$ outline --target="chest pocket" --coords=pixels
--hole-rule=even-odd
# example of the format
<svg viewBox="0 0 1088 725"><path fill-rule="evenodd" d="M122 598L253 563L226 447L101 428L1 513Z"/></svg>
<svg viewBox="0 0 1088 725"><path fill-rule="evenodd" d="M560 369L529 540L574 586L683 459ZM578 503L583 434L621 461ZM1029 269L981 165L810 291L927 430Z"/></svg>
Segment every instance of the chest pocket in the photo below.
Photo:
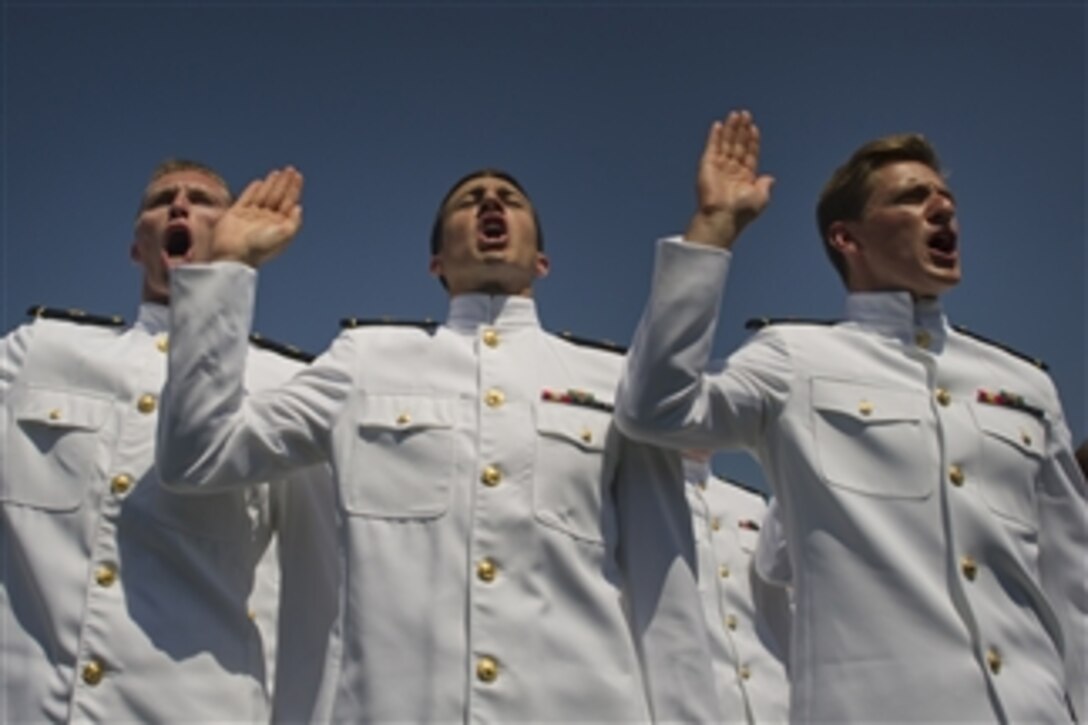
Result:
<svg viewBox="0 0 1088 725"><path fill-rule="evenodd" d="M353 412L353 438L346 470L340 472L342 502L349 514L388 519L432 519L442 515L450 508L451 484L456 468L455 433L456 399L436 397L429 393L414 395L364 394L358 401Z"/></svg>
<svg viewBox="0 0 1088 725"><path fill-rule="evenodd" d="M3 470L0 474L0 500L6 503L53 511L70 511L80 507L87 487L104 480L110 448L100 435L111 414L112 404L110 399L77 391L34 386L16 386L11 390L10 407L4 414L11 416L6 426L7 435L3 443Z"/></svg>
<svg viewBox="0 0 1088 725"><path fill-rule="evenodd" d="M893 499L923 499L930 495L934 487L937 464L934 442L924 436L923 419L927 398L922 394L836 380L814 379L812 383L813 430L821 472L827 483L835 487L874 497Z"/></svg>
<svg viewBox="0 0 1088 725"><path fill-rule="evenodd" d="M1026 412L983 404L973 404L973 413L982 433L983 474L979 486L983 498L991 510L999 515L1033 528L1038 526L1036 491L1036 484L1045 450L1045 429L1038 420Z"/></svg>
<svg viewBox="0 0 1088 725"><path fill-rule="evenodd" d="M570 405L542 403L537 406L537 447L533 496L535 516L542 523L583 541L602 543L611 538L615 528L615 511L609 488L611 477L605 469L605 450L611 415L607 412Z"/></svg>
<svg viewBox="0 0 1088 725"><path fill-rule="evenodd" d="M745 525L738 521L735 525L736 529L738 544L741 550L750 555L756 552L760 531Z"/></svg>

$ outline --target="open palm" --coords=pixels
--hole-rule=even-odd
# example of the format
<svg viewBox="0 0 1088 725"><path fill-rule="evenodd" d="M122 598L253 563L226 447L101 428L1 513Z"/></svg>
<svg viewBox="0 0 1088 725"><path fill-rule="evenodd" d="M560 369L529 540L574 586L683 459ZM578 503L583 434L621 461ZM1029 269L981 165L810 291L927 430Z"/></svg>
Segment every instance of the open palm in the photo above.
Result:
<svg viewBox="0 0 1088 725"><path fill-rule="evenodd" d="M768 204L773 177L759 174L760 134L748 111L732 111L724 121L716 121L711 127L700 163L696 185L698 208L694 224L699 240L727 248L745 226L757 217Z"/></svg>
<svg viewBox="0 0 1088 725"><path fill-rule="evenodd" d="M242 261L256 267L280 253L289 244L300 228L302 212L300 202L302 187L302 175L290 165L284 169L271 171L264 179L253 180L216 224L212 250L214 258Z"/></svg>

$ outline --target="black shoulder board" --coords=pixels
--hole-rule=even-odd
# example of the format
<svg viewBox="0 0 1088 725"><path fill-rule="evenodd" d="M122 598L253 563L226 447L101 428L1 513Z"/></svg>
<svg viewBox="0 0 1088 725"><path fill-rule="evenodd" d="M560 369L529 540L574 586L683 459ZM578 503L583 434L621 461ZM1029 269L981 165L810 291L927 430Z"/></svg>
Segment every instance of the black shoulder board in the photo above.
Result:
<svg viewBox="0 0 1088 725"><path fill-rule="evenodd" d="M272 340L254 332L249 337L251 343L258 347L307 364L312 363L316 356L292 345L279 342Z"/></svg>
<svg viewBox="0 0 1088 725"><path fill-rule="evenodd" d="M758 330L771 325L783 324L836 325L840 320L828 319L817 319L788 317L784 318L770 318L762 317L760 318L752 318L746 321L745 325L745 329L752 330Z"/></svg>
<svg viewBox="0 0 1088 725"><path fill-rule="evenodd" d="M971 331L964 327L959 325L952 325L953 329L962 334L983 343L996 347L1009 354L1025 361L1044 371L1048 371L1048 365L1042 360L1022 353L1004 344L983 336Z"/></svg>
<svg viewBox="0 0 1088 725"><path fill-rule="evenodd" d="M402 326L417 327L428 330L432 330L438 326L437 322L429 318L421 321L417 320L399 320L391 317L373 318L363 318L350 317L341 319L340 324L342 328L351 329L374 326Z"/></svg>
<svg viewBox="0 0 1088 725"><path fill-rule="evenodd" d="M769 494L765 491L758 488L752 485L724 475L716 474L715 475L723 481L729 484L755 495L757 495L765 501L769 500Z"/></svg>
<svg viewBox="0 0 1088 725"><path fill-rule="evenodd" d="M46 319L53 319L70 321L79 324L89 324L110 327L121 327L126 323L122 317L115 315L101 315L91 314L79 309L68 309L52 308L41 305L34 305L27 310L27 316Z"/></svg>
<svg viewBox="0 0 1088 725"><path fill-rule="evenodd" d="M597 349L622 355L626 353L627 348L616 343L610 340L598 340L576 336L566 330L558 335L563 339L577 345Z"/></svg>

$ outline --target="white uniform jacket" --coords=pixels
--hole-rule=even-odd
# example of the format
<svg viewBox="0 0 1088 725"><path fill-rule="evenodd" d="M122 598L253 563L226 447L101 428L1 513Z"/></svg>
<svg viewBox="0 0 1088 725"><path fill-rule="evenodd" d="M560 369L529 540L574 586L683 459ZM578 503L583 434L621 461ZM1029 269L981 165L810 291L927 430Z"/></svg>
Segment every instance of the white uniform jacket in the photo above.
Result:
<svg viewBox="0 0 1088 725"><path fill-rule="evenodd" d="M144 303L134 326L126 329L42 318L20 327L0 341L0 562L0 720L7 722L88 720L95 721L267 721L269 714L262 640L251 618L254 609L274 609L269 603L251 601L255 566L269 540L272 518L289 516L262 485L201 497L181 496L162 489L153 470L156 421L166 368L167 309ZM288 378L297 365L274 353L253 349L247 370L246 386L267 385Z"/></svg>
<svg viewBox="0 0 1088 725"><path fill-rule="evenodd" d="M633 437L686 448L745 448L759 458L780 502L795 587L796 611L791 648L791 719L806 722L869 722L878 720L1068 722L1066 694L1084 717L1088 620L1088 505L1057 395L1049 378L1026 361L950 329L935 301L914 303L906 293L854 294L848 300L848 321L834 326L789 324L768 326L733 355L721 373L705 374L731 254L674 240L660 242L650 299L634 341L617 398L616 422Z"/></svg>
<svg viewBox="0 0 1088 725"><path fill-rule="evenodd" d="M241 383L242 340L250 324L257 274L241 264L190 265L173 275L170 369L160 426L159 467L165 481L180 489L206 489L262 478L281 467L332 461L343 522L339 677L331 716L334 720L444 722L578 721L711 720L718 715L694 573L693 545L678 458L621 440L611 426L611 401L622 360L616 355L566 342L541 330L532 299L457 295L446 325L362 327L344 332L326 353L283 388L245 396Z"/></svg>
<svg viewBox="0 0 1088 725"><path fill-rule="evenodd" d="M707 463L685 459L683 463L697 549L699 583L714 659L715 678L720 690L726 719L731 722L764 723L784 723L788 718L789 686L784 664L789 626L788 594L784 588L770 585L755 576L753 558L767 505L762 496L713 475Z"/></svg>

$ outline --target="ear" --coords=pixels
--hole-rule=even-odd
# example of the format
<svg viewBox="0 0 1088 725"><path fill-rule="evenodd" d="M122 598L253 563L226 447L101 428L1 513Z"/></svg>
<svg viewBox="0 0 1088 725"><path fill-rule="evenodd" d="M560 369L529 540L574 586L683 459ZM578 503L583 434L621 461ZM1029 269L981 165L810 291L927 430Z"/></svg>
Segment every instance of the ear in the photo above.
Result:
<svg viewBox="0 0 1088 725"><path fill-rule="evenodd" d="M139 247L135 240L131 243L130 250L130 259L134 262L138 264L141 262L141 259Z"/></svg>
<svg viewBox="0 0 1088 725"><path fill-rule="evenodd" d="M838 252L847 257L855 254L859 251L860 247L851 224L846 221L835 221L829 227L827 233L827 240L829 245Z"/></svg>
<svg viewBox="0 0 1088 725"><path fill-rule="evenodd" d="M536 257L535 264L536 278L540 279L546 277L550 270L550 261L547 255L541 252L537 252Z"/></svg>
<svg viewBox="0 0 1088 725"><path fill-rule="evenodd" d="M431 257L428 267L429 272L432 276L440 278L443 276L442 264L439 255L435 255Z"/></svg>

